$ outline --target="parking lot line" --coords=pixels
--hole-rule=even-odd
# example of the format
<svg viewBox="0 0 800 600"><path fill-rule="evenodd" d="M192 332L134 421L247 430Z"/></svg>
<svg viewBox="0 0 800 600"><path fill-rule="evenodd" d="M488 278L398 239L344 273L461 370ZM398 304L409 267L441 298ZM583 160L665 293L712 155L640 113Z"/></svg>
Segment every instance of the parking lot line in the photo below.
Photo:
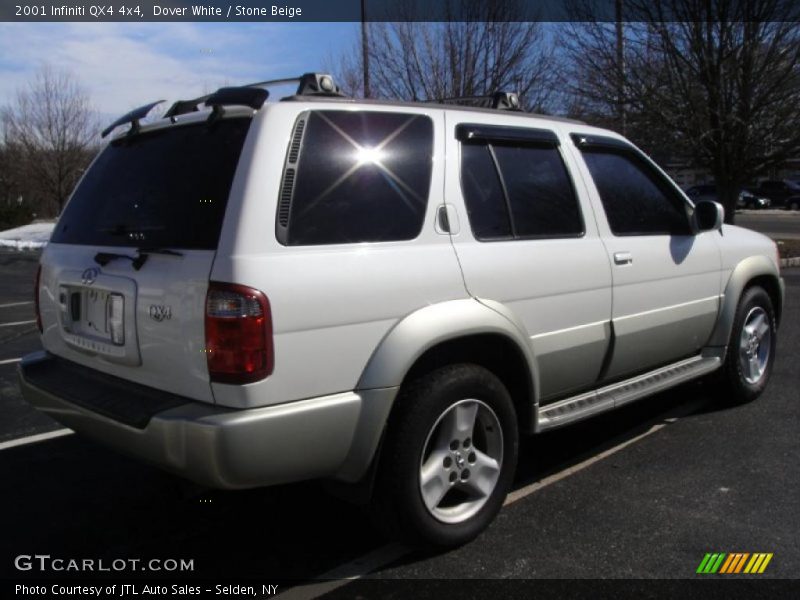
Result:
<svg viewBox="0 0 800 600"><path fill-rule="evenodd" d="M295 586L278 595L287 600L312 600L343 586L395 561L412 551L406 547L396 544L383 546L352 561L316 577L318 582ZM533 483L516 490L508 495L503 506L512 504L544 488L568 477L632 445L695 412L704 404L704 399L682 404L678 409L665 412L650 421L654 423L648 430L632 438L623 441L583 461Z"/></svg>
<svg viewBox="0 0 800 600"><path fill-rule="evenodd" d="M295 586L277 595L286 600L312 600L354 581L375 570L391 563L409 553L411 549L399 544L390 544L381 547L352 561L331 570L317 577L318 582Z"/></svg>
<svg viewBox="0 0 800 600"><path fill-rule="evenodd" d="M12 364L20 362L23 359L19 358L15 358L11 359L8 359L0 360L0 365Z"/></svg>
<svg viewBox="0 0 800 600"><path fill-rule="evenodd" d="M5 327L18 326L32 324L36 322L35 320L30 320L26 321L23 321L7 323L0 324L0 327Z"/></svg>
<svg viewBox="0 0 800 600"><path fill-rule="evenodd" d="M17 302L4 304L0 304L0 308L6 308L20 306L31 304L34 302L32 301L26 301L22 302Z"/></svg>
<svg viewBox="0 0 800 600"><path fill-rule="evenodd" d="M516 490L508 495L503 505L504 506L510 505L527 496L537 491L588 467L595 463L604 459L664 428L669 424L673 423L678 419L671 419L670 423L664 422L653 425L650 429L639 435L604 451L570 467L559 472Z"/></svg>
<svg viewBox="0 0 800 600"><path fill-rule="evenodd" d="M7 449L39 442L48 440L68 435L74 433L71 429L64 428L45 433L33 435L15 439L0 443L0 451Z"/></svg>

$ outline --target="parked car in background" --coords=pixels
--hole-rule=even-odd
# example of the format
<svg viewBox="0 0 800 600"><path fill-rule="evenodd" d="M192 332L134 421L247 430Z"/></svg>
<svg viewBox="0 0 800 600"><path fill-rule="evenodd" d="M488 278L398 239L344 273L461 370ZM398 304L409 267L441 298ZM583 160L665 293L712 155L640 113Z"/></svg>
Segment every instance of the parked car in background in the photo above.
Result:
<svg viewBox="0 0 800 600"><path fill-rule="evenodd" d="M792 210L800 210L800 183L789 179L784 180L766 180L759 183L758 187L752 190L754 194L765 197L770 199L773 206L778 207L783 207Z"/></svg>
<svg viewBox="0 0 800 600"><path fill-rule="evenodd" d="M771 200L765 197L756 195L746 190L742 190L737 201L737 208L756 209L760 209L769 208L771 205Z"/></svg>
<svg viewBox="0 0 800 600"><path fill-rule="evenodd" d="M719 201L715 184L711 183L706 184L700 184L692 186L686 189L685 192L692 200L696 202L702 200Z"/></svg>
<svg viewBox="0 0 800 600"><path fill-rule="evenodd" d="M720 201L717 192L715 183L707 183L705 184L700 184L690 187L685 190L686 194L694 201L708 200L718 202ZM741 190L737 202L737 208L757 209L761 209L770 207L771 203L770 199L753 193L747 190Z"/></svg>

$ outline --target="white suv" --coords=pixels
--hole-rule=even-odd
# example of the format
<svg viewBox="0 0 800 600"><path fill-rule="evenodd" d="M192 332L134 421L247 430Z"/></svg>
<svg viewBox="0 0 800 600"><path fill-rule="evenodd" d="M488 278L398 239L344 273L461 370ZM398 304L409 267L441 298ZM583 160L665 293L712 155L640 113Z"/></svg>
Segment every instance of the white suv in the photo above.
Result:
<svg viewBox="0 0 800 600"><path fill-rule="evenodd" d="M770 376L783 297L776 246L761 234L722 224L722 207L710 201L693 204L653 162L618 134L579 122L524 114L513 95L494 95L484 108L442 104L371 102L341 97L329 76L306 74L294 96L267 104L265 84L223 89L207 97L176 103L159 121L139 124L152 105L133 111L110 127L131 126L111 140L77 186L42 257L36 296L44 350L20 363L21 386L27 401L79 433L204 484L224 488L243 488L316 478L348 483L370 498L378 522L412 541L442 547L465 543L488 525L499 509L513 479L519 437L571 423L715 371L720 393L736 403L758 397Z"/></svg>

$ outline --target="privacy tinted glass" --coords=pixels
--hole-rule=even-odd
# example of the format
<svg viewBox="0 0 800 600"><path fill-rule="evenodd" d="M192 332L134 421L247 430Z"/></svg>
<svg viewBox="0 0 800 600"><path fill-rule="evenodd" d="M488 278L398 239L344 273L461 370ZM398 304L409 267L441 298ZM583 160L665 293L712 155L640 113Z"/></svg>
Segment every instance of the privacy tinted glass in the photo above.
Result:
<svg viewBox="0 0 800 600"><path fill-rule="evenodd" d="M553 144L522 144L490 141L484 142L464 142L461 148L462 157L461 172L462 187L471 227L477 240L542 237L568 237L581 235L584 230L579 205L569 176L557 146Z"/></svg>
<svg viewBox="0 0 800 600"><path fill-rule="evenodd" d="M484 143L467 143L462 145L462 165L461 180L470 224L475 238L483 240L512 238L511 222L500 180L489 147Z"/></svg>
<svg viewBox="0 0 800 600"><path fill-rule="evenodd" d="M151 246L191 249L216 249L233 177L251 119L223 119L211 125L205 123L174 127L137 135L112 142L100 155L73 194L53 234L52 241L58 243L100 246Z"/></svg>
<svg viewBox="0 0 800 600"><path fill-rule="evenodd" d="M621 152L591 149L584 151L583 155L596 185L612 232L617 235L689 234L690 230L684 203L677 194L662 177L639 159Z"/></svg>
<svg viewBox="0 0 800 600"><path fill-rule="evenodd" d="M313 111L301 118L306 119L293 190L287 192L286 173L281 197L291 200L285 242L290 245L309 245L408 240L416 237L422 228L431 180L433 140L433 127L430 119L422 115L358 111Z"/></svg>
<svg viewBox="0 0 800 600"><path fill-rule="evenodd" d="M583 225L577 199L557 147L495 145L494 150L508 195L514 223L515 232L518 237L567 237L583 234Z"/></svg>

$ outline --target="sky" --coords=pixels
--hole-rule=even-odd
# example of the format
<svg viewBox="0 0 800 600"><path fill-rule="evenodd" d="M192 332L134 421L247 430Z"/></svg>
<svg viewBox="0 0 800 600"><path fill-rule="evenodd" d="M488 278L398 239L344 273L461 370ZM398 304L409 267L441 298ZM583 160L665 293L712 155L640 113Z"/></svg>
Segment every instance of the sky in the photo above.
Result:
<svg viewBox="0 0 800 600"><path fill-rule="evenodd" d="M0 107L12 103L17 89L28 85L40 68L46 64L58 70L68 71L84 86L101 118L112 119L136 107L160 99L186 99L210 92L221 86L249 83L263 80L298 76L304 72L329 70L342 53L351 50L359 38L359 25L355 23L205 23L197 22L167 23L4 23L0 24Z"/></svg>

